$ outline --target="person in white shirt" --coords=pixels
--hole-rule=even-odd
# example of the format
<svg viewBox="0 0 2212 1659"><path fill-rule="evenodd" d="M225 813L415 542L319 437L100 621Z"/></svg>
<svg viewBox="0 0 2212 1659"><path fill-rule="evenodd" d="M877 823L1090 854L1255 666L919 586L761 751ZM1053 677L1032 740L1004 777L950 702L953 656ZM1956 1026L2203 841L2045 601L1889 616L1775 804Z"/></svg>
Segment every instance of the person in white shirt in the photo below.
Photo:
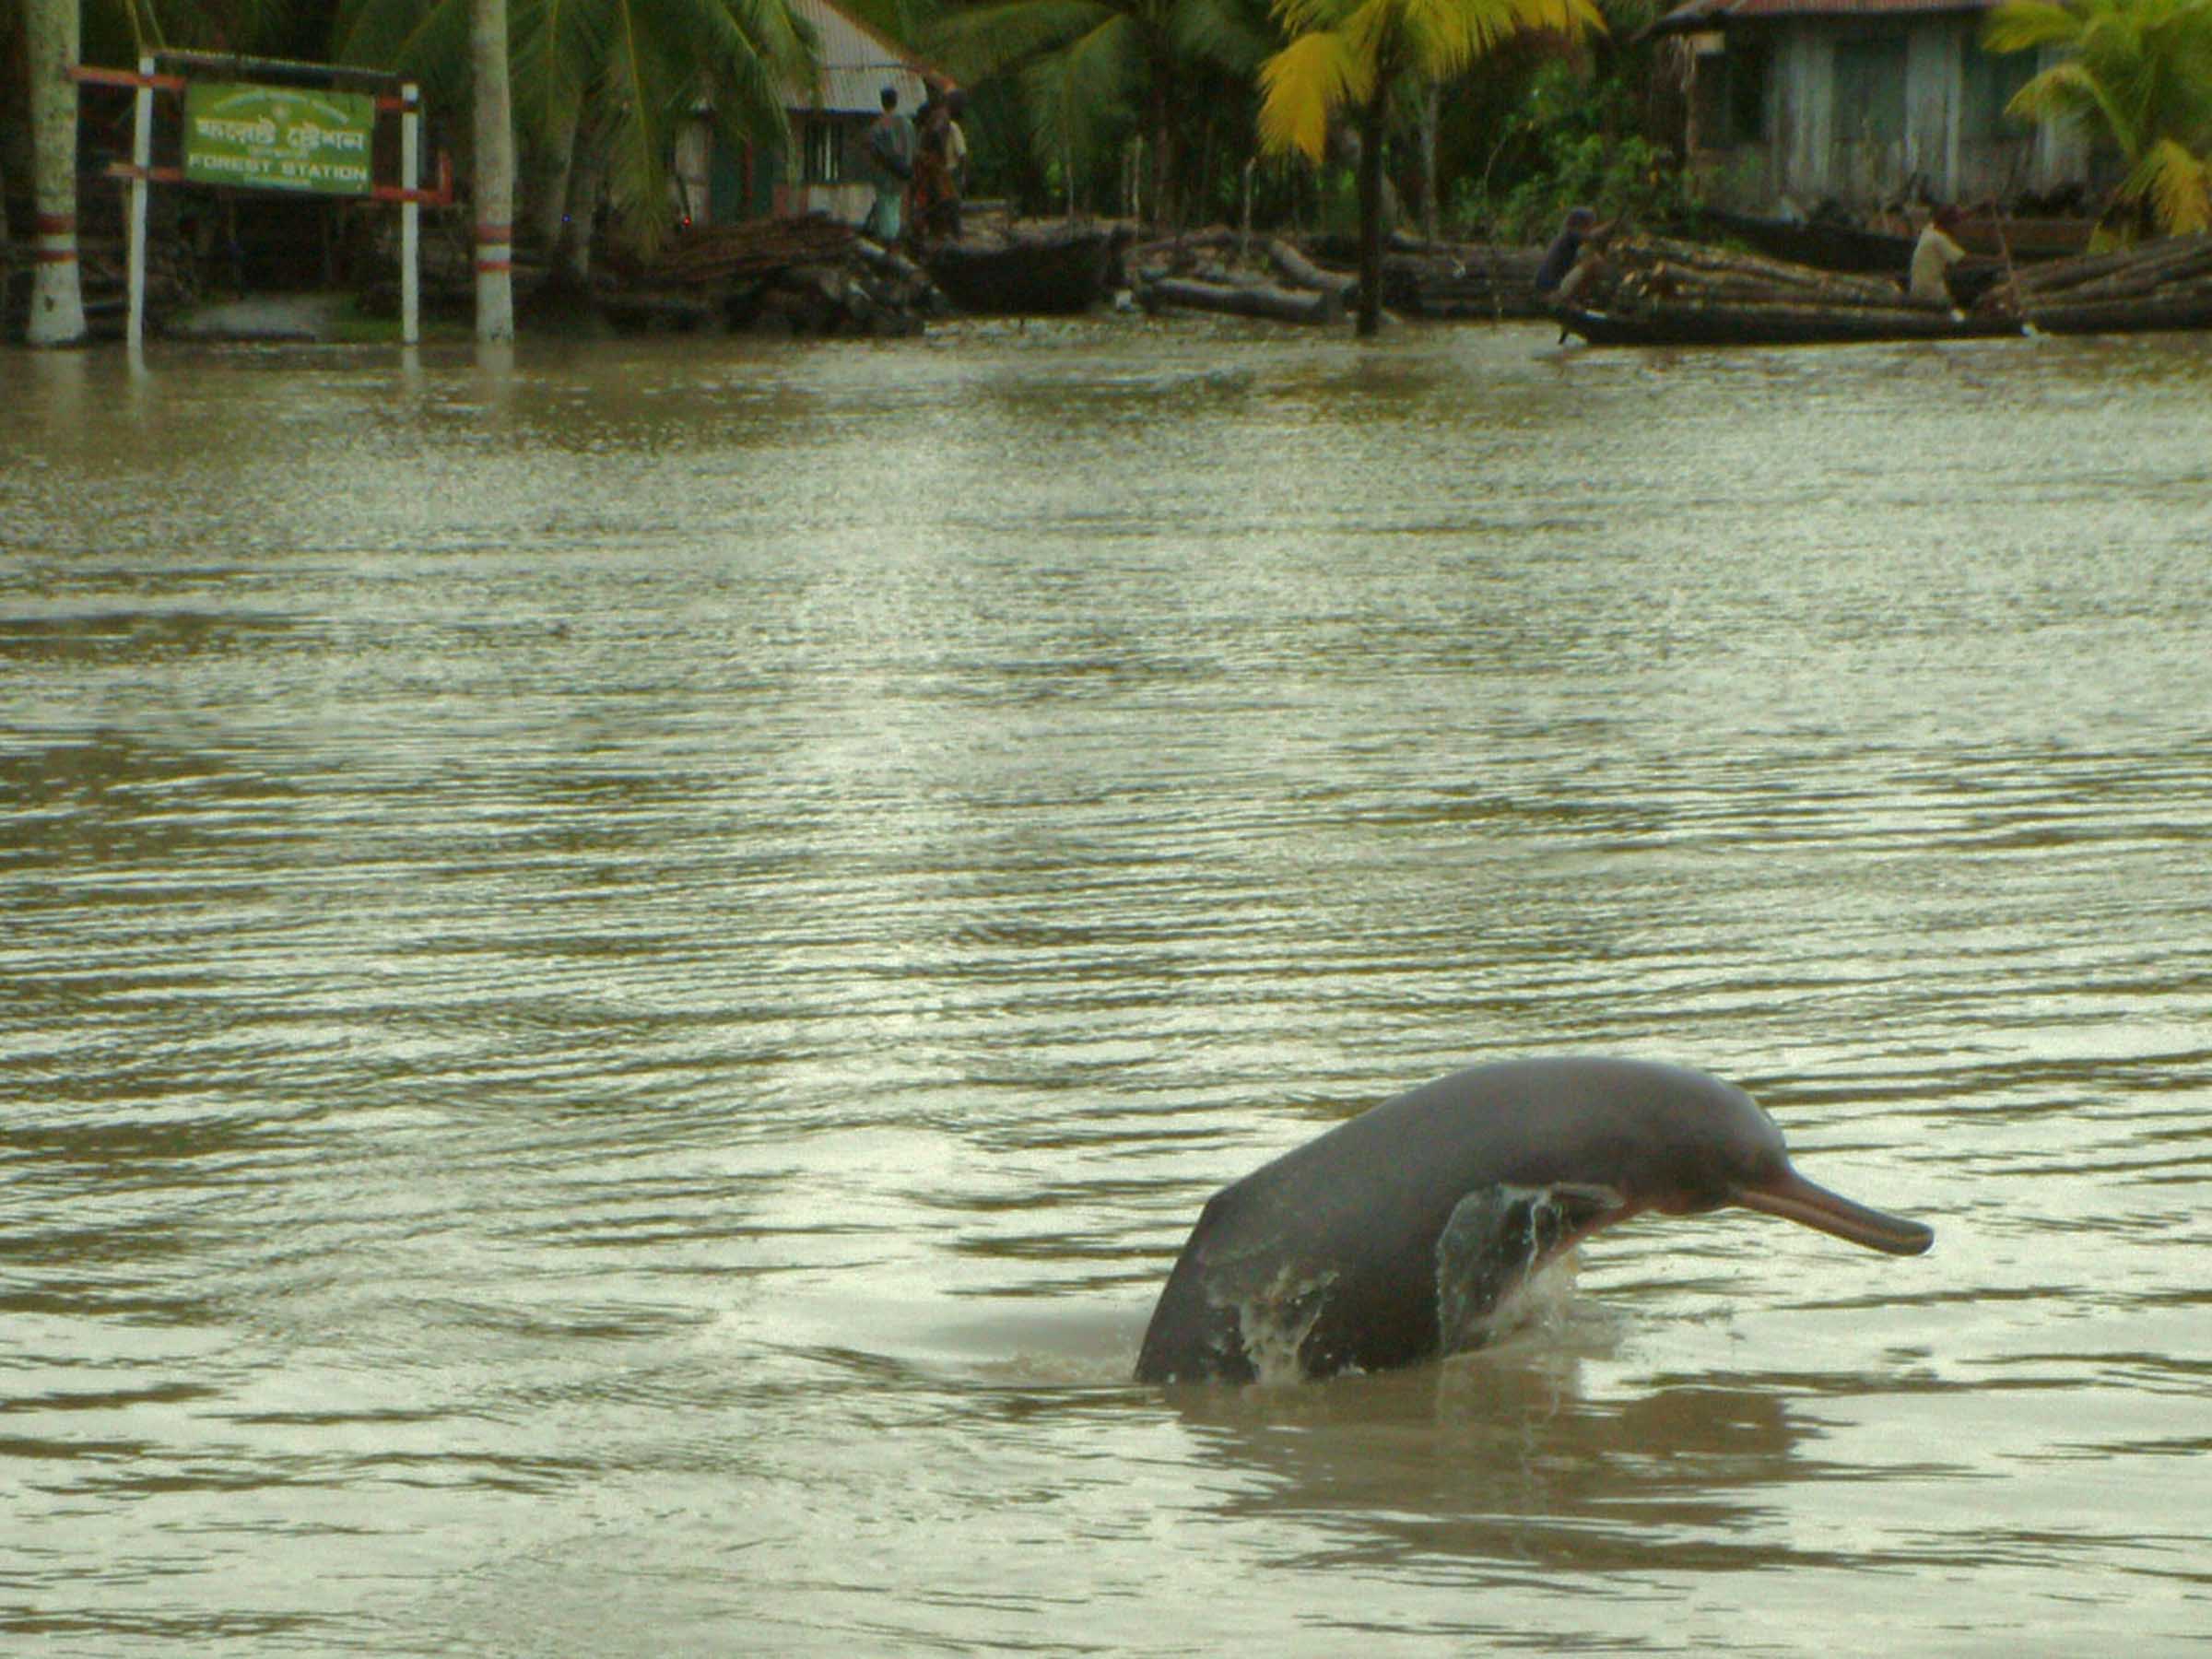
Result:
<svg viewBox="0 0 2212 1659"><path fill-rule="evenodd" d="M1965 252L1950 234L1959 226L1962 217L1956 206L1947 205L1938 208L1918 239L1911 261L1909 297L1915 302L1946 306L1953 304L1947 279L1949 268L1965 257Z"/></svg>

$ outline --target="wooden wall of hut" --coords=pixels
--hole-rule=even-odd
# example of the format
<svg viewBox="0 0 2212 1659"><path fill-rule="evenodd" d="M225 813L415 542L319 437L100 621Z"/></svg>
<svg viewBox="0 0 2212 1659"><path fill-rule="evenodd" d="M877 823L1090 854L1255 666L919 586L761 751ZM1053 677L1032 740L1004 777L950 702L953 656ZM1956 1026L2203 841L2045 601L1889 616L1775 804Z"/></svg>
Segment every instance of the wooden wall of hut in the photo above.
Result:
<svg viewBox="0 0 2212 1659"><path fill-rule="evenodd" d="M1696 38L1698 88L1692 100L1691 161L1712 205L1755 213L1773 212L1787 200L1806 207L1829 200L1863 212L1914 192L1936 203L2039 195L2089 180L2092 161L2086 138L2065 126L2024 129L2001 115L2011 90L2036 67L2034 54L1989 55L1978 44L1980 11L1868 14L1850 18L1791 17L1757 24L1742 23Z"/></svg>

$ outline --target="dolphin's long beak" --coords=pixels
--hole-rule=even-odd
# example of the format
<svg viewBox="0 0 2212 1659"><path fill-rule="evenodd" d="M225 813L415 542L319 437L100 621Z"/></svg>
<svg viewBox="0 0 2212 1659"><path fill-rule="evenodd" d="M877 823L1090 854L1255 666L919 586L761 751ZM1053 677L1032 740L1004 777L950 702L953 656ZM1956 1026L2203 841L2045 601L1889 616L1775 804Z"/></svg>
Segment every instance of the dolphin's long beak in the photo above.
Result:
<svg viewBox="0 0 2212 1659"><path fill-rule="evenodd" d="M1863 1206L1818 1185L1785 1166L1781 1174L1759 1186L1737 1186L1734 1202L1747 1207L1783 1218L1871 1249L1902 1256L1924 1253L1933 1244L1933 1230L1925 1225Z"/></svg>

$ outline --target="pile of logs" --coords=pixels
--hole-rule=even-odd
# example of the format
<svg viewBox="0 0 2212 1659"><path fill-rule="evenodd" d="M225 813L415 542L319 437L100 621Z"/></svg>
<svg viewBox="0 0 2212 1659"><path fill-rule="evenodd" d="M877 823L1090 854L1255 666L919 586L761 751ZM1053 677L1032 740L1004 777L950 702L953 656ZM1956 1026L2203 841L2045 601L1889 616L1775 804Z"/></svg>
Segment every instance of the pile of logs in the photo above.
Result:
<svg viewBox="0 0 2212 1659"><path fill-rule="evenodd" d="M1548 310L1533 284L1544 253L1541 248L1476 242L1430 242L1395 234L1386 242L1382 258L1382 304L1404 317L1427 320L1489 320L1538 317ZM1313 242L1314 254L1334 269L1356 270L1358 254L1356 239L1332 236Z"/></svg>
<svg viewBox="0 0 2212 1659"><path fill-rule="evenodd" d="M1217 227L1134 247L1124 259L1135 296L1147 312L1196 310L1304 324L1324 324L1342 322L1356 279L1323 270L1281 238L1245 238L1231 229Z"/></svg>
<svg viewBox="0 0 2212 1659"><path fill-rule="evenodd" d="M2112 253L2081 256L2027 267L1981 298L1976 310L2019 316L2048 332L2097 332L2105 330L2205 326L2212 318L2212 233L2155 241Z"/></svg>
<svg viewBox="0 0 2212 1659"><path fill-rule="evenodd" d="M1606 251L1598 275L1574 297L1577 305L1634 309L1658 302L1803 310L1898 308L1908 303L1899 281L1877 276L1832 272L1705 244L1651 236L1618 237Z"/></svg>
<svg viewBox="0 0 2212 1659"><path fill-rule="evenodd" d="M922 269L903 254L864 237L850 226L818 214L689 230L673 241L652 261L610 265L615 282L595 295L598 310L618 328L659 332L717 332L731 328L774 335L906 335L920 333L925 318L944 313L946 302Z"/></svg>
<svg viewBox="0 0 2212 1659"><path fill-rule="evenodd" d="M1135 247L1126 258L1135 297L1148 310L1203 310L1302 324L1330 324L1342 320L1357 302L1356 244L1346 239L1324 239L1304 249L1281 237L1246 237L1218 227ZM1538 316L1547 310L1533 288L1541 250L1474 244L1428 243L1393 237L1382 261L1382 303L1402 317L1436 320Z"/></svg>
<svg viewBox="0 0 2212 1659"><path fill-rule="evenodd" d="M726 287L796 266L840 264L850 253L859 235L853 227L820 214L686 229L674 237L649 264L631 263L619 267L628 277L658 288L700 288Z"/></svg>

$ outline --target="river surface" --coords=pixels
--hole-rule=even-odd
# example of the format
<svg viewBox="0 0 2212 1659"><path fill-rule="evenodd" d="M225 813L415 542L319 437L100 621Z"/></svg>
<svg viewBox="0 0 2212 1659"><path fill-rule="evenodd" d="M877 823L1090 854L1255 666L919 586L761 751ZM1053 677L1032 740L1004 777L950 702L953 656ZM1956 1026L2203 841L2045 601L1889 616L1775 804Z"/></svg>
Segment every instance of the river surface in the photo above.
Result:
<svg viewBox="0 0 2212 1659"><path fill-rule="evenodd" d="M0 358L0 1643L12 1653L1450 1654L1496 1650L2002 1655L2203 1651L2212 1614L2212 336L1649 355L1559 348L1535 326L1400 332L1375 347L1224 325L960 326L884 345L632 344L474 353L188 347ZM1936 1227L1929 1255L1897 1261L1749 1212L1639 1220L1587 1243L1506 1341L1441 1365L1305 1385L1153 1389L1128 1376L1152 1299L1209 1192L1382 1098L1471 1061L1564 1051L1664 1057L1739 1081L1767 1103L1813 1178Z"/></svg>

